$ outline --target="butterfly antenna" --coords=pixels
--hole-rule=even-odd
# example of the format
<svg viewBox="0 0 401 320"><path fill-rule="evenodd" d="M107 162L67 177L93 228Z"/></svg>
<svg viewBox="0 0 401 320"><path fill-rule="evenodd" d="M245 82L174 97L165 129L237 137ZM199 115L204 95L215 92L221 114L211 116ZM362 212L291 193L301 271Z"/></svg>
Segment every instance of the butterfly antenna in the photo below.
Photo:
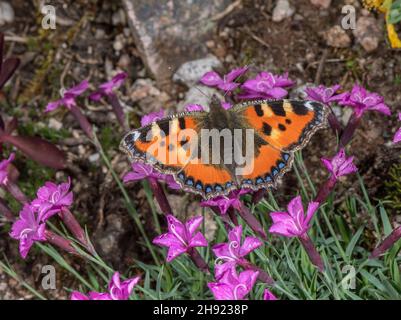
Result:
<svg viewBox="0 0 401 320"><path fill-rule="evenodd" d="M195 88L209 100L212 98L209 96L204 92L197 86L194 86L194 88Z"/></svg>

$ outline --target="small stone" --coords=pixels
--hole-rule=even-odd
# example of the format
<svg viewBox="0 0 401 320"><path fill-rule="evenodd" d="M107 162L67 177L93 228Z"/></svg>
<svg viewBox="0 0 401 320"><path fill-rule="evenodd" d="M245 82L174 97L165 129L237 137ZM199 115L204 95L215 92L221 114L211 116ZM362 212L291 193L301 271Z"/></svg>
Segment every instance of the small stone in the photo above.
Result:
<svg viewBox="0 0 401 320"><path fill-rule="evenodd" d="M91 163L97 162L100 158L100 154L99 153L95 153L91 155L90 154L89 158L88 158Z"/></svg>
<svg viewBox="0 0 401 320"><path fill-rule="evenodd" d="M207 57L187 62L181 65L173 76L173 81L182 83L190 87L198 83L201 77L207 72L211 71L215 68L222 66L220 62L215 56L211 55Z"/></svg>
<svg viewBox="0 0 401 320"><path fill-rule="evenodd" d="M9 3L4 1L0 1L0 26L2 26L8 23L12 23L14 20L15 16L14 11L12 7Z"/></svg>
<svg viewBox="0 0 401 320"><path fill-rule="evenodd" d="M97 28L95 32L95 39L100 40L100 39L104 39L106 34L105 35L105 31L103 29L99 28Z"/></svg>
<svg viewBox="0 0 401 320"><path fill-rule="evenodd" d="M356 28L353 32L357 42L368 52L372 52L378 48L380 42L381 32L378 21L374 17L368 16L363 16L358 19L356 24Z"/></svg>
<svg viewBox="0 0 401 320"><path fill-rule="evenodd" d="M156 88L154 82L150 79L137 79L134 83L130 89L130 97L133 102L135 102L145 98L149 96L156 96L160 94L160 90Z"/></svg>
<svg viewBox="0 0 401 320"><path fill-rule="evenodd" d="M331 0L310 0L311 4L315 5L315 6L320 8L327 9L329 8L331 4Z"/></svg>
<svg viewBox="0 0 401 320"><path fill-rule="evenodd" d="M122 54L117 64L120 68L126 69L130 66L131 62L130 56L127 54Z"/></svg>
<svg viewBox="0 0 401 320"><path fill-rule="evenodd" d="M327 44L328 45L332 47L341 48L345 48L350 46L351 44L351 39L344 29L341 28L341 26L337 25L324 32L323 35Z"/></svg>
<svg viewBox="0 0 401 320"><path fill-rule="evenodd" d="M274 9L273 8L272 19L275 22L280 22L287 18L292 16L295 12L294 8L291 7L289 1L287 0L278 0L276 5Z"/></svg>
<svg viewBox="0 0 401 320"><path fill-rule="evenodd" d="M115 51L121 51L124 47L124 45L122 41L118 38L116 38L113 44L113 47Z"/></svg>
<svg viewBox="0 0 401 320"><path fill-rule="evenodd" d="M126 16L124 10L120 9L119 10L113 13L112 16L112 24L113 26L124 25L126 24Z"/></svg>

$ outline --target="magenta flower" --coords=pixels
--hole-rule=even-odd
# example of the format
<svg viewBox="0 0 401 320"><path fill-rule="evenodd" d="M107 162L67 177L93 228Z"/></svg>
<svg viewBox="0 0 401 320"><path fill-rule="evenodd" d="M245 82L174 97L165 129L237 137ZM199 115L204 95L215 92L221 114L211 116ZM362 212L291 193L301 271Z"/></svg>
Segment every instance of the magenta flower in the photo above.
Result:
<svg viewBox="0 0 401 320"><path fill-rule="evenodd" d="M207 86L212 87L217 87L221 90L229 92L235 90L239 85L239 83L235 83L236 79L244 74L248 69L247 67L238 68L233 70L227 74L222 77L217 73L213 71L208 72L201 77L200 82Z"/></svg>
<svg viewBox="0 0 401 320"><path fill-rule="evenodd" d="M349 93L335 94L341 87L339 84L329 87L325 87L324 85L320 85L317 87L307 88L305 91L308 97L309 98L313 100L321 102L325 104L329 104L333 102L339 101L345 98L348 94Z"/></svg>
<svg viewBox="0 0 401 320"><path fill-rule="evenodd" d="M253 79L247 80L241 87L244 91L238 95L238 98L243 99L281 99L285 97L288 93L284 88L294 85L293 81L288 79L288 72L283 75L275 75L269 72L261 72Z"/></svg>
<svg viewBox="0 0 401 320"><path fill-rule="evenodd" d="M14 160L15 156L15 154L13 153L11 153L8 159L5 159L0 162L0 185L5 185L8 179L8 167L10 163Z"/></svg>
<svg viewBox="0 0 401 320"><path fill-rule="evenodd" d="M384 102L384 98L378 94L367 91L366 89L359 85L354 85L352 91L340 101L341 106L342 105L348 106L353 108L356 116L358 119L362 116L364 112L370 110L374 110L382 113L388 115L392 114L389 108Z"/></svg>
<svg viewBox="0 0 401 320"><path fill-rule="evenodd" d="M91 292L87 295L77 291L73 291L71 295L70 300L112 300L110 296L111 295L107 293Z"/></svg>
<svg viewBox="0 0 401 320"><path fill-rule="evenodd" d="M259 272L250 270L246 270L242 272L238 275L234 269L226 271L224 275L219 282L212 283L208 283L208 287L212 292L216 300L243 300L247 294L251 291L258 277Z"/></svg>
<svg viewBox="0 0 401 320"><path fill-rule="evenodd" d="M157 112L153 112L143 116L141 119L141 126L145 126L153 122L161 119L165 117L164 110L161 110Z"/></svg>
<svg viewBox="0 0 401 320"><path fill-rule="evenodd" d="M70 178L68 178L68 182L59 184L59 185L49 181L45 183L45 185L39 188L37 192L37 198L32 201L31 206L38 212L38 216L40 221L45 221L55 214L60 212L64 207L68 208L72 204L73 200L73 194L70 190L71 184Z"/></svg>
<svg viewBox="0 0 401 320"><path fill-rule="evenodd" d="M354 157L352 157L346 158L345 150L342 147L336 156L334 156L331 160L324 158L320 159L326 167L330 172L335 179L337 179L343 176L353 173L357 172L357 168L353 163L353 161Z"/></svg>
<svg viewBox="0 0 401 320"><path fill-rule="evenodd" d="M117 272L115 272L108 286L108 289L112 300L128 300L134 288L141 278L138 276L121 282L120 278L120 274Z"/></svg>
<svg viewBox="0 0 401 320"><path fill-rule="evenodd" d="M196 104L189 104L185 106L185 111L187 112L204 111L204 107L200 105Z"/></svg>
<svg viewBox="0 0 401 320"><path fill-rule="evenodd" d="M150 165L138 162L131 163L132 171L128 172L123 178L123 182L126 183L132 181L140 181L146 178L154 179L159 180L165 181L170 188L176 190L182 189L181 187L174 179L172 175L163 174L158 172Z"/></svg>
<svg viewBox="0 0 401 320"><path fill-rule="evenodd" d="M115 76L109 81L99 85L98 90L92 93L88 98L94 101L98 101L104 96L109 96L113 94L113 90L120 87L127 77L127 73L123 72L119 73Z"/></svg>
<svg viewBox="0 0 401 320"><path fill-rule="evenodd" d="M62 94L62 98L58 100L49 103L46 107L45 112L49 112L54 110L60 107L60 106L64 106L70 110L72 106L76 106L76 102L75 101L76 97L80 95L88 89L89 85L88 81L85 79L79 84L78 85L67 90Z"/></svg>
<svg viewBox="0 0 401 320"><path fill-rule="evenodd" d="M242 226L237 226L230 231L228 235L228 243L224 243L216 244L212 249L215 255L217 256L215 268L215 273L216 279L220 279L223 274L228 270L235 268L238 264L241 265L249 263L244 257L259 247L263 244L258 238L254 237L247 237L246 236L241 246L242 231L243 232Z"/></svg>
<svg viewBox="0 0 401 320"><path fill-rule="evenodd" d="M91 292L87 295L77 291L73 291L71 295L71 300L128 300L130 297L135 285L139 282L140 278L139 276L126 280L121 282L119 272L115 272L112 277L108 285L108 292L104 293L100 292Z"/></svg>
<svg viewBox="0 0 401 320"><path fill-rule="evenodd" d="M273 212L270 214L274 224L270 227L269 232L281 235L287 237L299 237L305 234L308 230L310 228L309 223L320 204L316 202L309 203L306 215L305 217L301 196L298 196L291 200L287 207L288 212Z"/></svg>
<svg viewBox="0 0 401 320"><path fill-rule="evenodd" d="M226 196L219 196L212 198L208 200L205 200L200 203L201 207L217 207L221 214L225 215L230 207L237 209L239 209L241 206L240 196L247 193L251 192L250 190L246 189L242 189L240 190L235 190L231 192Z"/></svg>
<svg viewBox="0 0 401 320"><path fill-rule="evenodd" d="M395 134L393 141L395 143L401 142L401 128L399 128L397 132ZM399 114L398 112L398 117L401 122L401 111Z"/></svg>
<svg viewBox="0 0 401 320"><path fill-rule="evenodd" d="M206 247L208 244L205 238L201 232L195 232L200 226L203 220L203 216L198 216L190 219L184 224L173 216L168 214L167 218L168 226L168 232L157 237L153 241L154 244L161 246L168 247L167 262L171 261L180 255L187 252L192 248L199 247Z"/></svg>
<svg viewBox="0 0 401 320"><path fill-rule="evenodd" d="M185 107L185 111L188 112L200 111L204 111L206 109L202 106L197 104L190 104ZM230 109L233 106L230 103L221 101L221 106L226 110Z"/></svg>
<svg viewBox="0 0 401 320"><path fill-rule="evenodd" d="M272 301L277 300L277 298L270 290L266 289L265 288L263 296L263 300L268 300Z"/></svg>
<svg viewBox="0 0 401 320"><path fill-rule="evenodd" d="M40 222L40 220L33 209L30 205L26 204L20 212L19 219L14 222L10 233L11 237L20 241L19 245L19 249L21 256L25 259L30 249L34 242L39 241L46 241L45 232L45 224Z"/></svg>

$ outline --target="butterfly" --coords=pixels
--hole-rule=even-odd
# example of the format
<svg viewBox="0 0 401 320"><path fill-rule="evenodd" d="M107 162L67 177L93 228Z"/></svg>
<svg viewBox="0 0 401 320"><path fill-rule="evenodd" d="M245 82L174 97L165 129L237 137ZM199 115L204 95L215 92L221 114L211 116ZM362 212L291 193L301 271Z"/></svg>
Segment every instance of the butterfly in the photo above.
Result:
<svg viewBox="0 0 401 320"><path fill-rule="evenodd" d="M294 157L294 152L303 148L317 130L326 126L328 111L326 106L318 102L295 100L260 100L248 101L238 104L227 110L221 107L219 100L214 95L210 104L210 112L200 111L185 112L167 117L126 133L119 147L128 154L131 160L150 164L158 171L165 174L171 174L184 190L202 195L205 199L225 195L236 189L248 189L257 190L276 186L277 182L291 167Z"/></svg>

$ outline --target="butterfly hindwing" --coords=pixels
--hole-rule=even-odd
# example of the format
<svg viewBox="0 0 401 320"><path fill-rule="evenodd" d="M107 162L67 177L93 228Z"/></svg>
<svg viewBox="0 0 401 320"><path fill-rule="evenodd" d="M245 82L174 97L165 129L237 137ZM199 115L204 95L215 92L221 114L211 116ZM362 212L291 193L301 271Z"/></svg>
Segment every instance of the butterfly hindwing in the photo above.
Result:
<svg viewBox="0 0 401 320"><path fill-rule="evenodd" d="M243 175L240 179L241 183L241 187L256 189L274 186L279 177L289 170L292 164L295 151L300 149L306 145L312 135L319 129L326 125L327 111L324 105L317 102L309 101L285 100L279 100L269 101L264 100L260 101L253 101L234 107L245 127L255 128L255 138L262 139L265 143L255 145L254 159L250 165L252 169L251 173Z"/></svg>

